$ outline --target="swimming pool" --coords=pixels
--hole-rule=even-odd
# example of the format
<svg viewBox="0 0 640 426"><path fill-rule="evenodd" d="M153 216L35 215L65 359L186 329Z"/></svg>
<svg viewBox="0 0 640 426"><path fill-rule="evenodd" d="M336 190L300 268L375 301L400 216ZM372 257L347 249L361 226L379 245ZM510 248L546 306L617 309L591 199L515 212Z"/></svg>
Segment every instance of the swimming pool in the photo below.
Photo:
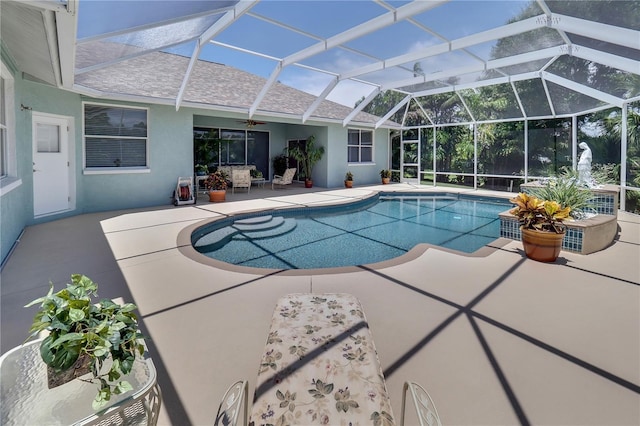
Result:
<svg viewBox="0 0 640 426"><path fill-rule="evenodd" d="M496 198L482 198L452 194L381 194L371 199L349 205L264 212L260 214L244 215L217 221L196 230L191 237L195 249L206 256L236 265L272 269L304 269L338 267L370 264L402 256L419 243L427 243L468 253L475 251L498 238L500 225L498 214L511 206L507 200Z"/></svg>

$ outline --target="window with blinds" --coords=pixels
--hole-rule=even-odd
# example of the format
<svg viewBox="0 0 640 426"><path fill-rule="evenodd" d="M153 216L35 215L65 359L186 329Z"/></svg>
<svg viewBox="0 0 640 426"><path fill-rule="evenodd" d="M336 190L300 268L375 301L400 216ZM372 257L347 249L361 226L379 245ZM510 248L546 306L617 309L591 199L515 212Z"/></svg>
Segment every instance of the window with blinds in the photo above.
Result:
<svg viewBox="0 0 640 426"><path fill-rule="evenodd" d="M7 176L7 124L6 116L5 95L5 83L4 78L0 77L0 177Z"/></svg>
<svg viewBox="0 0 640 426"><path fill-rule="evenodd" d="M373 161L373 132L368 130L352 129L348 129L348 140L347 144L348 154L348 163L369 163Z"/></svg>
<svg viewBox="0 0 640 426"><path fill-rule="evenodd" d="M84 104L84 130L85 152L85 168L148 168L148 135L147 131L148 113L147 109L92 104Z"/></svg>

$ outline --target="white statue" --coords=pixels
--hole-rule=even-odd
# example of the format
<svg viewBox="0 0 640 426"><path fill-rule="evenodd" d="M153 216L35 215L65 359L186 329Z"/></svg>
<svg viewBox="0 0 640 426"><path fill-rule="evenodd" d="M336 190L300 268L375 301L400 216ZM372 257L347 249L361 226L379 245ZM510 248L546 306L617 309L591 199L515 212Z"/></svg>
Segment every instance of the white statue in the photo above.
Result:
<svg viewBox="0 0 640 426"><path fill-rule="evenodd" d="M592 153L590 147L584 142L580 142L579 147L584 150L581 154L577 167L578 175L578 183L586 186L592 188L596 186L594 181L591 175L591 171Z"/></svg>

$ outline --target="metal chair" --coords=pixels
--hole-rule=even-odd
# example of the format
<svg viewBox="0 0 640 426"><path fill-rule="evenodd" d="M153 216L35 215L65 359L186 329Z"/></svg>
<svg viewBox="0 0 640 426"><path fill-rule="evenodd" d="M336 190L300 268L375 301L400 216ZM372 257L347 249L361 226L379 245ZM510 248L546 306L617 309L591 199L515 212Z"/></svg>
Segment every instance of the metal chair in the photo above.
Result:
<svg viewBox="0 0 640 426"><path fill-rule="evenodd" d="M251 186L251 181L250 170L232 170L232 193L234 193L236 188L246 188L249 193Z"/></svg>
<svg viewBox="0 0 640 426"><path fill-rule="evenodd" d="M432 425L442 426L437 410L430 396L422 386L413 382L408 381L404 383L402 403L401 426L404 426L405 422L406 395L408 390L410 391L416 410L418 419L421 426L434 426Z"/></svg>
<svg viewBox="0 0 640 426"><path fill-rule="evenodd" d="M244 399L244 419L243 426L247 425L248 417L248 382L246 381L237 381L228 388L224 395L219 407L214 423L215 425L232 426L236 426L240 411L240 405Z"/></svg>
<svg viewBox="0 0 640 426"><path fill-rule="evenodd" d="M285 185L292 184L294 175L295 175L296 169L297 168L289 168L288 167L282 176L278 175L274 175L272 182L272 189L274 189L274 185L279 185L283 186Z"/></svg>

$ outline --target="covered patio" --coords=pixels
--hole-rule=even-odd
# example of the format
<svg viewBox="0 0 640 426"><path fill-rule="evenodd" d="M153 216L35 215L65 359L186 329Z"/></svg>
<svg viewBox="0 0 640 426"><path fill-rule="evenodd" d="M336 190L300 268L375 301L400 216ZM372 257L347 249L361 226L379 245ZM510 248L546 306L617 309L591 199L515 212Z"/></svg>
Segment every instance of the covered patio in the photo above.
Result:
<svg viewBox="0 0 640 426"><path fill-rule="evenodd" d="M201 197L195 206L161 207L86 214L27 227L2 272L1 325L2 353L25 340L34 310L21 307L47 292L49 280L59 289L73 273L84 273L98 283L100 297L120 297L137 304L164 398L159 425L213 424L219 401L228 385L237 380L247 379L251 398L276 299L285 294L303 292L343 292L353 294L362 302L381 362L396 419L400 419L402 386L407 379L419 382L431 393L444 424L491 424L636 425L640 423L640 333L640 221L636 215L618 213L619 234L611 246L588 257L564 251L555 265L526 260L520 242L498 240L491 255L468 256L432 247L419 247L402 258L374 265L360 266L347 270L243 271L233 266L217 268L183 256L177 234L190 225L222 215L267 208L321 205L358 199L379 190L414 191L443 190L406 184L384 186L360 186L347 190L307 189L296 185L279 190L255 188L248 193L228 194L226 203L210 203ZM510 194L468 190L464 192L501 196ZM417 424L410 407L408 424Z"/></svg>

